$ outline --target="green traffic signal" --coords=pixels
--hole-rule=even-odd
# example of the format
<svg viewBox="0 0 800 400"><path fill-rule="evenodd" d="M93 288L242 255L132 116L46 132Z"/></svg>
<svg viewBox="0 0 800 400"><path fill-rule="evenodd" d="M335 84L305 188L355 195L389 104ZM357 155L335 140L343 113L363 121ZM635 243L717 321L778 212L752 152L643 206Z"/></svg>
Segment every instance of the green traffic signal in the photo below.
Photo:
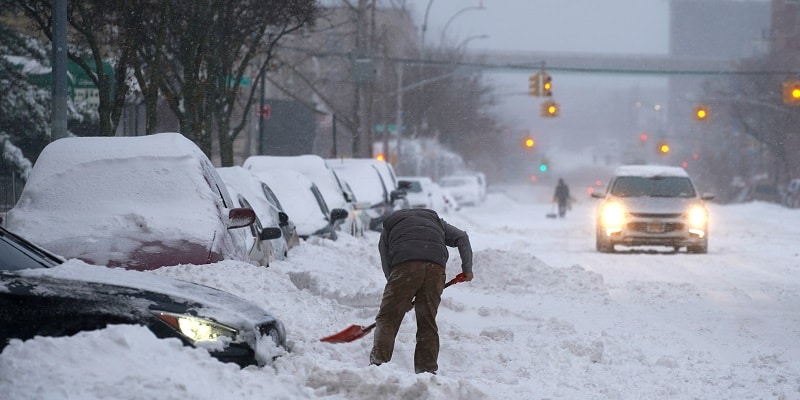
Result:
<svg viewBox="0 0 800 400"><path fill-rule="evenodd" d="M539 169L542 172L546 172L548 168L549 167L545 164L540 164Z"/></svg>

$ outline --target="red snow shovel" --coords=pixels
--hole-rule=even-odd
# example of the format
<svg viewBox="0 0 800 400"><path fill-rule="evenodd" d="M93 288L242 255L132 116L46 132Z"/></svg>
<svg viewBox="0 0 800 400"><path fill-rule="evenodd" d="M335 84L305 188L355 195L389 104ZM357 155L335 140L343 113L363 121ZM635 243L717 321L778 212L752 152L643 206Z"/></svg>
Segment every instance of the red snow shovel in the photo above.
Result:
<svg viewBox="0 0 800 400"><path fill-rule="evenodd" d="M375 328L376 324L375 322L370 325L365 327L360 325L352 325L340 332L320 339L321 342L336 343L344 343L351 342L365 336ZM465 273L460 273L455 277L446 283L444 287L447 287L465 280Z"/></svg>

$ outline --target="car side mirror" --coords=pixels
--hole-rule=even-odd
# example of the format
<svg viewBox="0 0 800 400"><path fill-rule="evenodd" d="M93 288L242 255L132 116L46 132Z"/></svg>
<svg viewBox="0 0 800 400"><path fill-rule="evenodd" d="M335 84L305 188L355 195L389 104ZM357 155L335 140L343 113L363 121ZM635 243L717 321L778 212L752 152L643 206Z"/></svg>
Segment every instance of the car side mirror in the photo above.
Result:
<svg viewBox="0 0 800 400"><path fill-rule="evenodd" d="M278 213L279 222L279 226L283 227L284 226L288 225L289 218L287 214L286 213L281 211L281 212Z"/></svg>
<svg viewBox="0 0 800 400"><path fill-rule="evenodd" d="M390 196L392 201L405 198L407 194L405 190L399 189L391 192Z"/></svg>
<svg viewBox="0 0 800 400"><path fill-rule="evenodd" d="M605 197L605 193L603 192L593 192L592 194L591 192L591 197L601 199Z"/></svg>
<svg viewBox="0 0 800 400"><path fill-rule="evenodd" d="M715 198L715 194L711 193L703 193L701 197L702 200L706 200L707 201L712 200Z"/></svg>
<svg viewBox="0 0 800 400"><path fill-rule="evenodd" d="M282 235L282 229L275 227L267 227L262 230L259 235L259 240L270 240L280 238Z"/></svg>
<svg viewBox="0 0 800 400"><path fill-rule="evenodd" d="M349 213L346 209L336 208L331 211L330 218L330 222L332 223L339 220L344 219L348 217Z"/></svg>
<svg viewBox="0 0 800 400"><path fill-rule="evenodd" d="M256 214L252 208L231 208L228 214L227 229L234 229L246 227L251 225L255 222L256 218Z"/></svg>

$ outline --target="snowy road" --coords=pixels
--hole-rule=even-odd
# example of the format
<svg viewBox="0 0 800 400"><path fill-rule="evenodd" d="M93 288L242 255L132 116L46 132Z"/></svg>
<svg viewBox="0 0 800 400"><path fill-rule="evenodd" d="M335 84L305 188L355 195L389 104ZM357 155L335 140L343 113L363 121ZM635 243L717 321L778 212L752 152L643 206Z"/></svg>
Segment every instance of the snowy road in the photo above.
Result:
<svg viewBox="0 0 800 400"><path fill-rule="evenodd" d="M656 249L600 254L594 251L593 199L582 197L564 220L544 218L551 205L532 201L531 188L495 189L486 203L445 218L469 232L475 252L475 280L446 289L438 318L441 338L440 373L413 375L414 317L409 313L400 329L393 361L379 367L367 366L372 335L348 344L320 343L319 339L354 324L370 324L376 313L384 282L376 251L377 234L339 240L304 242L290 258L266 269L233 262L167 268L153 272L222 288L273 310L286 324L293 350L278 359L274 368L240 370L218 363L203 352L153 338L144 328L116 327L68 338L15 341L0 356L0 390L16 398L108 398L127 399L196 397L200 398L465 399L800 399L800 222L800 211L763 203L721 206L712 204L709 253L700 255ZM447 268L449 278L459 272L456 251Z"/></svg>

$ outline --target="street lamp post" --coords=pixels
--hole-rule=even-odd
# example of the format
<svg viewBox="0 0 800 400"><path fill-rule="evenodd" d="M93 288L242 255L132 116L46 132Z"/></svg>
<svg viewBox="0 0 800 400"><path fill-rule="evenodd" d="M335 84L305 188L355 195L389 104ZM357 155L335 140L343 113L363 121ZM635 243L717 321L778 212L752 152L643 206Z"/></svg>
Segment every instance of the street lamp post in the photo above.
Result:
<svg viewBox="0 0 800 400"><path fill-rule="evenodd" d="M485 8L482 2L477 6L466 7L458 11L452 16L450 18L446 23L444 27L441 32L440 39L440 43L444 43L445 34L449 26L455 18L464 13L471 10L484 10Z"/></svg>
<svg viewBox="0 0 800 400"><path fill-rule="evenodd" d="M420 43L420 53L422 54L424 51L424 42L425 36L427 29L427 23L430 9L432 5L434 0L429 0L424 17L422 26L421 30Z"/></svg>
<svg viewBox="0 0 800 400"><path fill-rule="evenodd" d="M481 35L476 35L470 36L461 41L456 47L457 50L460 50L466 46L470 41L478 39L487 39L489 36L485 34Z"/></svg>

